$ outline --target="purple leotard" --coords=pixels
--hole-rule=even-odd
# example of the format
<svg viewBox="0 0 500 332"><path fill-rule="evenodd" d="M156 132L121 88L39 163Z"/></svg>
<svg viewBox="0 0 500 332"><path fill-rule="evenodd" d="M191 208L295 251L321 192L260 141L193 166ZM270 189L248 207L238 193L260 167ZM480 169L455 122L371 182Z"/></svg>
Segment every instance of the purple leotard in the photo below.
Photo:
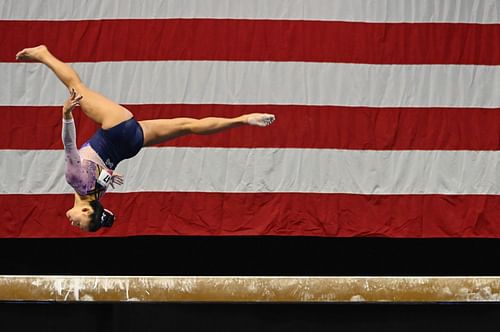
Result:
<svg viewBox="0 0 500 332"><path fill-rule="evenodd" d="M99 129L78 151L76 143L76 129L73 119L63 119L63 124L62 137L65 153L65 176L68 183L80 195L94 195L97 200L104 194L109 185L119 184L123 184L123 177L117 174L113 174L113 171L121 160L132 158L141 150L144 140L143 129L133 117L120 123L109 129Z"/></svg>
<svg viewBox="0 0 500 332"><path fill-rule="evenodd" d="M102 196L107 188L101 187L97 188L96 182L98 173L103 168L96 163L90 160L82 158L76 144L76 131L74 121L73 119L69 120L63 119L63 123L62 138L64 146L65 156L65 177L68 184L80 195L85 195L96 194L96 196Z"/></svg>

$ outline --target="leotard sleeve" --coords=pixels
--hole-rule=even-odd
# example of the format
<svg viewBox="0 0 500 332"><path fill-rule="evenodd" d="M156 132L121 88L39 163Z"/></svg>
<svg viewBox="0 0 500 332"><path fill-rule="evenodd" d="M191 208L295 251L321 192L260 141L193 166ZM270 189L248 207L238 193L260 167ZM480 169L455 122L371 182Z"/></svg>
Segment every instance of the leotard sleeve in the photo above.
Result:
<svg viewBox="0 0 500 332"><path fill-rule="evenodd" d="M82 166L82 162L76 143L76 129L73 119L63 119L62 138L65 154L65 177L68 184L79 194L84 195L88 193L90 183L88 173Z"/></svg>

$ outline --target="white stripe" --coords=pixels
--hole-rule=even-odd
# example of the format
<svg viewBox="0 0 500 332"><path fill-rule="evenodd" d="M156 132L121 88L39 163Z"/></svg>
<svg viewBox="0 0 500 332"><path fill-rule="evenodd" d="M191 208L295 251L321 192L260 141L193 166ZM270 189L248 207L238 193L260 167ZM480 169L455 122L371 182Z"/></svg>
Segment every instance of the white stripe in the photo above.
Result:
<svg viewBox="0 0 500 332"><path fill-rule="evenodd" d="M500 151L382 151L303 149L230 149L208 148L146 148L137 156L120 164L117 171L126 175L125 185L118 190L124 192L155 191L194 192L288 192L321 193L388 194L500 194L499 171ZM62 151L34 151L0 150L0 190L1 194L65 193L72 192L64 180L63 169L64 157Z"/></svg>
<svg viewBox="0 0 500 332"><path fill-rule="evenodd" d="M449 22L500 23L500 3L496 0L378 0L374 1L360 0L207 0L89 0L3 0L0 9L0 19L21 20L64 20L145 18L143 19L164 18L211 18L323 20L358 21L373 22Z"/></svg>
<svg viewBox="0 0 500 332"><path fill-rule="evenodd" d="M234 62L212 61L145 61L141 62L119 62L75 63L74 67L89 86L116 101L125 104L166 104L170 103L235 104L274 104L331 105L385 107L480 107L491 108L500 107L500 66L454 65L385 65L285 62ZM21 63L0 63L0 77L9 84L0 85L0 105L60 105L67 96L66 90L51 71L41 64Z"/></svg>

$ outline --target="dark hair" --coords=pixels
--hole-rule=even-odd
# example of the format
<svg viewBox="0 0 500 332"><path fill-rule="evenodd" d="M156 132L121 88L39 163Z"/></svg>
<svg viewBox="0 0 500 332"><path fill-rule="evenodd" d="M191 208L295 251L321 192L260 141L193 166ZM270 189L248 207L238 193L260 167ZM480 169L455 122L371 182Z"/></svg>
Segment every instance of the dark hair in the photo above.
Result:
<svg viewBox="0 0 500 332"><path fill-rule="evenodd" d="M110 211L104 208L98 200L94 200L89 203L93 209L93 213L90 215L89 232L95 232L102 227L111 227L115 219L114 214Z"/></svg>

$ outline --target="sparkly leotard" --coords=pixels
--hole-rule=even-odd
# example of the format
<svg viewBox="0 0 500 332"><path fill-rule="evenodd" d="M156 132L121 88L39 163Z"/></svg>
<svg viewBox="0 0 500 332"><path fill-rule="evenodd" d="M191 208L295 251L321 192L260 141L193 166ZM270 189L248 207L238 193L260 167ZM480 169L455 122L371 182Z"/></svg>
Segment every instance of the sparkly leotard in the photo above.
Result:
<svg viewBox="0 0 500 332"><path fill-rule="evenodd" d="M66 181L73 187L78 194L83 195L94 195L97 200L105 193L109 185L116 183L120 184L123 183L120 175L113 175L113 171L119 163L123 160L131 158L137 154L143 146L144 140L144 136L142 128L138 122L133 117L105 130L101 128L78 150L76 144L76 129L73 119L63 119L63 127L62 136L65 152L66 167L65 172Z"/></svg>
<svg viewBox="0 0 500 332"><path fill-rule="evenodd" d="M76 131L73 119L69 120L64 119L63 123L62 138L64 146L65 156L65 177L67 182L78 194L83 196L88 195L95 195L98 200L106 192L107 186L100 185L97 181L99 175L104 168L111 175L113 171L107 168L97 154L88 144L83 146L79 151L76 145Z"/></svg>

